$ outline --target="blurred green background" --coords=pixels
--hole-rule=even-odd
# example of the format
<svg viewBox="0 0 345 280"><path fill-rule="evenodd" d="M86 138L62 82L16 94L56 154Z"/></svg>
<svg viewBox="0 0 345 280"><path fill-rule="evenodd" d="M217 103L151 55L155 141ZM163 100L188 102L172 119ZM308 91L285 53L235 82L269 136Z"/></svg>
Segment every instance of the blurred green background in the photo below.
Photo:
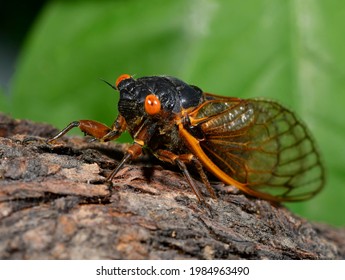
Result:
<svg viewBox="0 0 345 280"><path fill-rule="evenodd" d="M26 24L29 31L26 36L9 83L0 87L0 109L17 118L24 118L50 123L61 129L71 121L81 119L92 119L111 124L117 113L116 105L118 97L114 91L98 79L102 78L113 83L120 74L127 73L137 76L164 74L176 76L189 83L197 85L206 91L224 95L247 98L252 97L264 97L274 99L291 108L307 123L315 138L322 153L327 170L327 185L321 193L309 201L289 205L295 212L309 219L339 226L345 226L345 146L345 51L345 2L333 0L253 0L249 1L231 0L183 0L161 1L124 0L112 1L42 1L41 9L33 24Z"/></svg>

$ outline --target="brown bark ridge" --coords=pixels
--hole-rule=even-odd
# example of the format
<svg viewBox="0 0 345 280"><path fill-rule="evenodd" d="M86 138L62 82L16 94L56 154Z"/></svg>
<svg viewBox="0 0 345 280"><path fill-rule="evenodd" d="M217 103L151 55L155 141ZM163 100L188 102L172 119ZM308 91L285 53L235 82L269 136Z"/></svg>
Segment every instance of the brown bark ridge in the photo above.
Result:
<svg viewBox="0 0 345 280"><path fill-rule="evenodd" d="M53 126L22 120L15 120L5 115L0 115L0 259L345 259L345 230L309 222L293 214L283 206L274 205L266 201L245 196L234 188L216 184L217 200L209 198L202 184L198 182L209 204L209 209L199 203L181 174L173 169L143 159L125 166L111 183L107 183L105 178L121 158L127 145L91 142L82 137L64 137L54 145L47 145L44 141L58 131Z"/></svg>

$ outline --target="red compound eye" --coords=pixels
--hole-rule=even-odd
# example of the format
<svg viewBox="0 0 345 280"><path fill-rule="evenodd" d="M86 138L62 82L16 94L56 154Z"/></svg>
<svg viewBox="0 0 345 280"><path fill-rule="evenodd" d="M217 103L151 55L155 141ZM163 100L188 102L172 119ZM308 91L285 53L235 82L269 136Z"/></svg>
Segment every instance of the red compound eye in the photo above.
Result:
<svg viewBox="0 0 345 280"><path fill-rule="evenodd" d="M153 94L148 94L150 95L146 96L145 103L145 105L144 103L146 113L150 115L154 115L160 112L161 108L161 104L160 101L157 96Z"/></svg>
<svg viewBox="0 0 345 280"><path fill-rule="evenodd" d="M117 79L115 83L116 87L118 87L119 83L124 80L129 79L132 77L128 74L123 74L121 75L120 75Z"/></svg>

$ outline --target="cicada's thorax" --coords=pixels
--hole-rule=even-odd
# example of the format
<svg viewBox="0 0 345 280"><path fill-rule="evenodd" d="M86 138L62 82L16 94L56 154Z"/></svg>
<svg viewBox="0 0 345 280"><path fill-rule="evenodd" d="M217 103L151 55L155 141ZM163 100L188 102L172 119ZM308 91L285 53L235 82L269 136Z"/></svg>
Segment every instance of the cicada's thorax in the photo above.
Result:
<svg viewBox="0 0 345 280"><path fill-rule="evenodd" d="M147 143L148 148L152 150L157 150L159 149L168 150L176 154L187 153L188 150L179 134L178 127L174 118L165 122L158 122L154 125L156 125L155 132Z"/></svg>

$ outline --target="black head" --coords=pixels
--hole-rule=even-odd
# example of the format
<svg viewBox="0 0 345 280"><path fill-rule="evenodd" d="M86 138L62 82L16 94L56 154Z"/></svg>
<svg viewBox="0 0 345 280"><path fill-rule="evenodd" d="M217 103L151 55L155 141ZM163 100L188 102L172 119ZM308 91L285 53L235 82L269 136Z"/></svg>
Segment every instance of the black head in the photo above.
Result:
<svg viewBox="0 0 345 280"><path fill-rule="evenodd" d="M118 105L118 109L120 113L126 120L127 124L134 122L139 118L172 118L182 110L197 106L203 102L203 94L201 90L195 86L191 86L176 78L167 76L152 76L135 79L129 75L125 74L119 77L116 82L116 87L120 93L120 99Z"/></svg>

